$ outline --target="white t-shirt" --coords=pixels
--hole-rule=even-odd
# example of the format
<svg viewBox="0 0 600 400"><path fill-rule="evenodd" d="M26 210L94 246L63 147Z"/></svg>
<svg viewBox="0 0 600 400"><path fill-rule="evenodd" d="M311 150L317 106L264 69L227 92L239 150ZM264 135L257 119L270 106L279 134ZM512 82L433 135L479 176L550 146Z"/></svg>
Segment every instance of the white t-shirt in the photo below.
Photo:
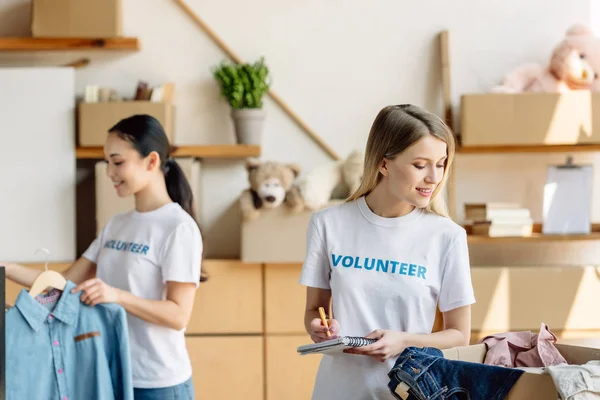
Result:
<svg viewBox="0 0 600 400"><path fill-rule="evenodd" d="M200 231L194 219L177 203L173 202L152 211L144 212L131 211L117 214L109 221L100 234L83 254L84 257L97 264L97 276L109 285L129 292L138 297L154 300L166 300L167 281L200 283L202 243ZM134 388L157 388L173 386L184 382L191 377L192 371L183 330L179 331L146 322L128 313L128 319L132 365L133 384Z"/></svg>
<svg viewBox="0 0 600 400"><path fill-rule="evenodd" d="M363 196L355 201L321 210L312 215L307 234L307 253L300 280L302 285L332 290L333 316L340 324L340 335L353 336L365 336L377 329L394 330L417 334L430 333L434 322L437 303L442 312L475 303L470 274L470 268L465 230L451 220L417 208L405 216L394 218L379 217L370 210ZM395 357L383 363L362 355L343 354L323 356L318 372L312 399L394 399L387 387L389 380L387 375L393 366Z"/></svg>

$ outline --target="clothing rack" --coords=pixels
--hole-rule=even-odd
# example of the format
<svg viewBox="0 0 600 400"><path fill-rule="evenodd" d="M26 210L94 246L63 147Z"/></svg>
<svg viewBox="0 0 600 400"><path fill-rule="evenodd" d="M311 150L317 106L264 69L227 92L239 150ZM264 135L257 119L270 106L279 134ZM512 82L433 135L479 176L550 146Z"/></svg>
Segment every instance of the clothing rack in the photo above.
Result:
<svg viewBox="0 0 600 400"><path fill-rule="evenodd" d="M2 308L2 312L0 314L0 400L6 400L6 380L5 382L6 374L6 356L5 347L6 343L5 336L5 315L6 303L5 272L5 267L0 265L0 304Z"/></svg>

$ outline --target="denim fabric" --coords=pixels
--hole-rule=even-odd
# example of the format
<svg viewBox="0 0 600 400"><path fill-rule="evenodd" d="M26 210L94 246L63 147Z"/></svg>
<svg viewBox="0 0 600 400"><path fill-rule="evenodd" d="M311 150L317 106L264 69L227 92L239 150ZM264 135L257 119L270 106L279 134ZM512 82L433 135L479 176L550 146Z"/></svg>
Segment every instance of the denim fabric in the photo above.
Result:
<svg viewBox="0 0 600 400"><path fill-rule="evenodd" d="M194 386L191 377L189 380L181 384L166 388L148 389L134 389L134 400L195 400Z"/></svg>
<svg viewBox="0 0 600 400"><path fill-rule="evenodd" d="M441 350L434 348L422 348L408 347L398 358L388 375L390 379L388 386L395 398L405 400L460 400L503 400L524 371L515 369L470 362L445 359ZM401 382L408 386L409 397L403 399L395 390Z"/></svg>
<svg viewBox="0 0 600 400"><path fill-rule="evenodd" d="M56 303L44 306L29 295L25 288L21 291L13 307L6 312L6 380L7 400L78 400L83 399L106 400L133 400L133 394L126 314L122 307L112 304L104 304L91 307L80 302L81 291L73 295L69 292L76 285L69 280L65 289Z"/></svg>

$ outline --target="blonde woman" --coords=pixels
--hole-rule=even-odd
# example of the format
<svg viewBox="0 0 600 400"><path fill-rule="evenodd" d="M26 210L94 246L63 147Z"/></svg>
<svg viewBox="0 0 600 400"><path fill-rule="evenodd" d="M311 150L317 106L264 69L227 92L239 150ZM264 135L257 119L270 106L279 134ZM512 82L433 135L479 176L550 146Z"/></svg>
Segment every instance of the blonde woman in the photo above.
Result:
<svg viewBox="0 0 600 400"><path fill-rule="evenodd" d="M394 399L387 387L389 372L396 358L408 346L425 346L443 348L468 344L470 337L470 307L475 301L471 281L466 232L448 217L441 195L455 151L455 140L453 134L440 118L413 105L397 105L383 108L375 119L367 142L363 180L358 190L343 204L313 213L307 233L307 252L300 280L307 288L305 326L315 343L340 336L365 336L378 339L376 343L336 356L323 358L318 371L312 399ZM318 306L327 307L331 299L335 318L329 321L331 338L319 317ZM443 314L443 331L431 333L437 305Z"/></svg>

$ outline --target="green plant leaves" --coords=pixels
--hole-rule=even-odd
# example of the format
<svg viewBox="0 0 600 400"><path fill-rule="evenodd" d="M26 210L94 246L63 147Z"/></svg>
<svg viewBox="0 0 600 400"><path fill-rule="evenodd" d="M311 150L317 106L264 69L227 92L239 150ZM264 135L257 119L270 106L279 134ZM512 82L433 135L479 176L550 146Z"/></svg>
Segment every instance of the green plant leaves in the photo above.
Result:
<svg viewBox="0 0 600 400"><path fill-rule="evenodd" d="M262 108L263 104L262 100L264 96L268 91L270 87L269 74L269 70L264 61L264 56L252 64L244 64L230 63L223 61L213 69L212 73L220 88L221 95L227 100L231 107L235 109L248 108Z"/></svg>

